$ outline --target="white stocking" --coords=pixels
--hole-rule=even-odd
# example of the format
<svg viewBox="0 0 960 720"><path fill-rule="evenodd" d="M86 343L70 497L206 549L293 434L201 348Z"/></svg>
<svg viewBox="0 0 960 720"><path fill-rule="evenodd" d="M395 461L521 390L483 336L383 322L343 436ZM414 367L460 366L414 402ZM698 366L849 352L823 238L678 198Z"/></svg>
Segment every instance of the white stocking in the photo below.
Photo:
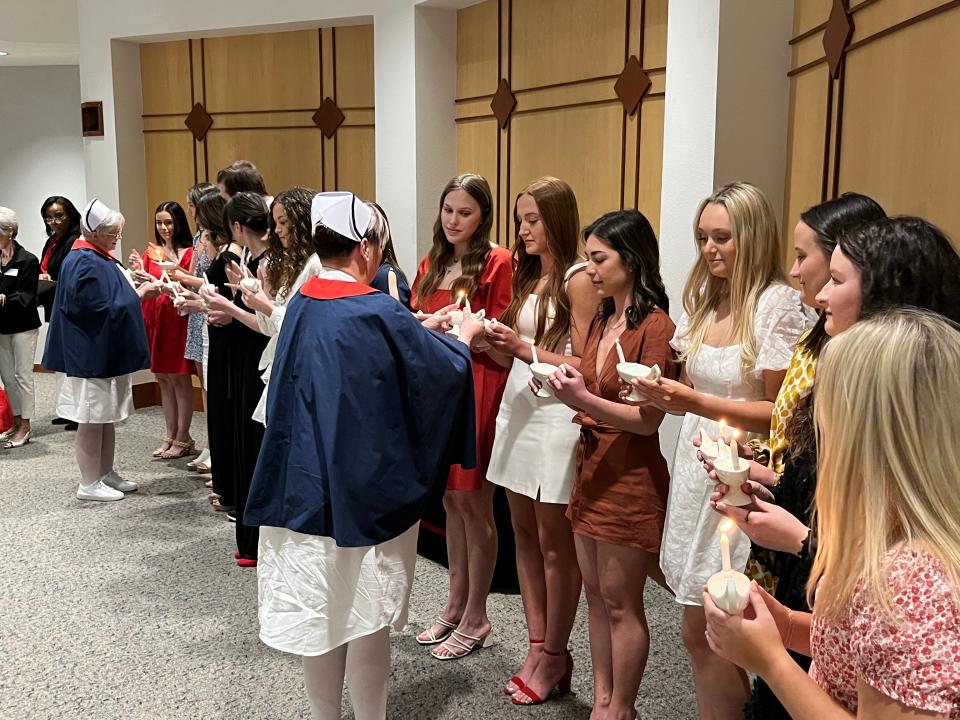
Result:
<svg viewBox="0 0 960 720"><path fill-rule="evenodd" d="M75 453L81 476L81 484L87 486L95 483L102 477L101 466L101 457L103 438L103 424L97 424L79 423L76 434Z"/></svg>
<svg viewBox="0 0 960 720"><path fill-rule="evenodd" d="M112 423L102 425L102 436L100 456L100 477L104 476L108 473L113 470L115 447L115 425Z"/></svg>
<svg viewBox="0 0 960 720"><path fill-rule="evenodd" d="M384 720L386 715L387 691L391 661L389 628L385 627L374 633L351 641L347 646L346 666L345 677L356 720Z"/></svg>
<svg viewBox="0 0 960 720"><path fill-rule="evenodd" d="M342 698L347 652L346 643L320 656L302 656L305 684L313 719L318 720L339 720L341 713Z"/></svg>

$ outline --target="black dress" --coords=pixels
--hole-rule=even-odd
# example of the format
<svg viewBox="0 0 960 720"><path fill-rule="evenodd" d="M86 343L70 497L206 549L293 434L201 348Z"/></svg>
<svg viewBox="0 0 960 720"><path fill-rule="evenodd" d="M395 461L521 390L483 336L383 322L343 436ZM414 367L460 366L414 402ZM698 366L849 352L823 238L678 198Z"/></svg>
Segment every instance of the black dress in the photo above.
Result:
<svg viewBox="0 0 960 720"><path fill-rule="evenodd" d="M774 597L785 606L793 610L810 612L806 599L806 585L812 565L814 550L810 543L805 543L800 555L759 549L763 565L778 579ZM776 502L809 527L817 480L817 457L815 451L795 456L788 451L780 484L776 489ZM748 720L789 720L791 716L764 681L758 677L754 683L752 695L744 709L744 717ZM791 657L805 670L809 669L811 657L791 652Z"/></svg>
<svg viewBox="0 0 960 720"><path fill-rule="evenodd" d="M224 327L209 326L208 387L208 440L211 456L213 489L220 497L221 505L236 507L236 541L241 557L253 559L257 558L258 528L245 526L241 520L263 437L264 426L251 418L263 389L259 368L260 357L269 338L235 320ZM249 312L240 295L227 287L226 265L232 261L239 263L240 259L232 252L224 251L213 260L207 271L208 280L218 287L220 294L232 299L237 306ZM256 275L261 256L246 263L252 277Z"/></svg>

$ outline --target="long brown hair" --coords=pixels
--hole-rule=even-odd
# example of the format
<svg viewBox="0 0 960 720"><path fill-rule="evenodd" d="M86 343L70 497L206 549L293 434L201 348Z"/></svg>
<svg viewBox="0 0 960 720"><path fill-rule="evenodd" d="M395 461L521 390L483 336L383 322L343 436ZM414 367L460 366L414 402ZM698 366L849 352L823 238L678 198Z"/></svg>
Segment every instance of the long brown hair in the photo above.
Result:
<svg viewBox="0 0 960 720"><path fill-rule="evenodd" d="M274 200L268 218L269 228L267 256L267 281L274 292L291 288L310 257L314 252L311 221L311 202L317 191L308 188L296 187L278 193ZM276 233L276 224L272 210L273 206L278 204L282 207L287 218L290 235L287 248L284 248Z"/></svg>
<svg viewBox="0 0 960 720"><path fill-rule="evenodd" d="M515 242L512 254L515 268L512 280L512 294L510 303L502 316L501 321L516 331L518 317L529 296L535 288L542 274L541 257L528 254L519 236L521 221L516 206L523 195L530 195L534 200L548 240L548 250L553 260L553 267L549 278L538 298L534 342L551 351L562 351L561 345L569 335L571 320L571 306L565 287L565 275L568 268L583 257L579 234L579 216L576 198L568 183L553 177L542 177L532 182L517 195L514 206Z"/></svg>
<svg viewBox="0 0 960 720"><path fill-rule="evenodd" d="M446 196L452 191L462 190L468 193L479 205L482 217L481 223L470 239L468 250L461 260L462 274L451 286L451 299L462 291L469 299L476 290L483 267L491 250L490 237L493 223L492 212L492 194L488 183L481 175L466 172L451 179L441 193L438 213L433 230L433 243L428 256L428 269L418 285L416 302L419 306L439 288L448 265L454 254L454 245L447 240L442 223L442 212Z"/></svg>

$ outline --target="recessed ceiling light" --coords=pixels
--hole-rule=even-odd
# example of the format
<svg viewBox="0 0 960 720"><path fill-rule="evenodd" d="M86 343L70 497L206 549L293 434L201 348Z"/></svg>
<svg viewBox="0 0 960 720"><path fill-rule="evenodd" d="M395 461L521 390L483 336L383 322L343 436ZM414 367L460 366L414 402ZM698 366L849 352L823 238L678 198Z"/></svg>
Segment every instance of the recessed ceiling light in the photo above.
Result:
<svg viewBox="0 0 960 720"><path fill-rule="evenodd" d="M9 52L5 51L0 50L0 57L8 56Z"/></svg>

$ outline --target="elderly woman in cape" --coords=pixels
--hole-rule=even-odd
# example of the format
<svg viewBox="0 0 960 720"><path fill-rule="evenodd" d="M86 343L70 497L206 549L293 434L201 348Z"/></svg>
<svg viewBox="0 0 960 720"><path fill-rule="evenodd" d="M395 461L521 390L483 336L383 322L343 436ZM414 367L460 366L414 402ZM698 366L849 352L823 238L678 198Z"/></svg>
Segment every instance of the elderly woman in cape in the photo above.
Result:
<svg viewBox="0 0 960 720"><path fill-rule="evenodd" d="M380 265L382 250L370 207L350 193L322 193L314 197L311 210L314 244L324 268L291 299L282 325L270 380L265 436L245 511L245 523L260 526L259 569L260 637L268 646L302 656L307 691L315 718L339 718L345 679L357 720L384 718L390 662L389 628L401 629L406 623L420 518L432 493L442 493L451 463L473 464L473 400L468 343L482 335L482 324L466 319L458 341L435 331L449 328L444 310L424 321L425 329L404 306L369 286Z"/></svg>
<svg viewBox="0 0 960 720"><path fill-rule="evenodd" d="M133 410L131 373L149 367L150 359L140 301L159 293L160 281L152 279L136 287L129 273L111 253L122 236L124 217L97 199L92 199L81 212L82 238L76 241L61 266L58 291L55 296L42 366L66 375L61 380L56 412L59 416L78 423L76 456L81 476L77 496L80 500L103 501L121 500L124 494L138 489L136 483L122 479L114 470L115 423L124 420Z"/></svg>

